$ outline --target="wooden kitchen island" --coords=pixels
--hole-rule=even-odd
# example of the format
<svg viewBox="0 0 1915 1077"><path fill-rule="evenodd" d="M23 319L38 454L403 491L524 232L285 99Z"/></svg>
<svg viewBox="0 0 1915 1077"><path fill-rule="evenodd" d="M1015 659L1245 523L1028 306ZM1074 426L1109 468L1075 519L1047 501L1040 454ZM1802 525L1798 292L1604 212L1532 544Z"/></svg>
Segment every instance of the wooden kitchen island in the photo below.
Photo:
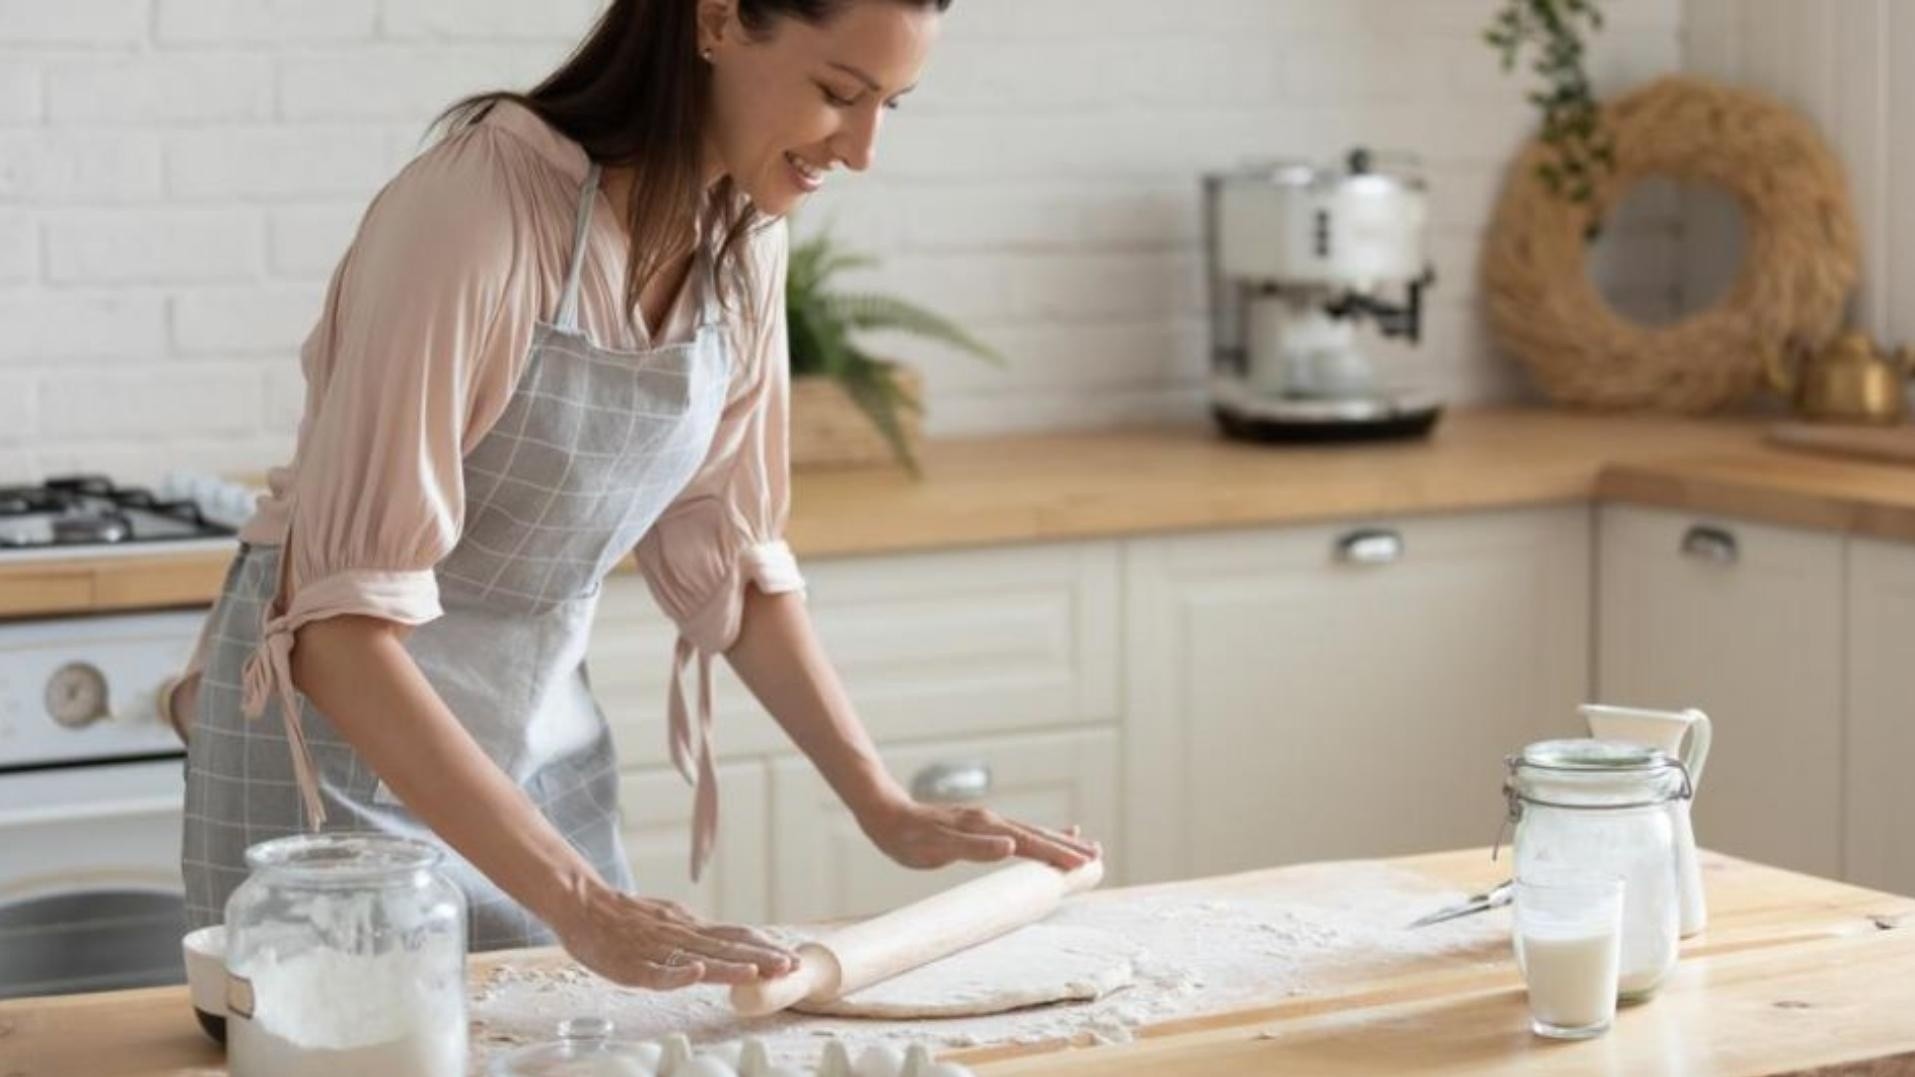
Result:
<svg viewBox="0 0 1915 1077"><path fill-rule="evenodd" d="M1915 900L1715 856L1704 863L1711 908L1710 931L1685 945L1683 964L1656 1000L1621 1012L1611 1034L1575 1045L1539 1040L1528 1033L1524 993L1504 946L1359 970L1334 989L1247 1009L1190 1018L1146 1029L1136 1043L1092 1048L1032 1047L974 1049L954 1055L986 1075L1386 1074L1845 1074L1915 1073ZM0 1003L0 1076L9 1077L119 1077L123 1075L224 1073L219 1052L197 1031L183 988L155 989ZM1447 886L1474 889L1496 880L1506 868L1475 850L1390 861ZM1089 895L1091 901L1173 889L1223 897L1267 890L1299 872L1334 870L1318 865ZM549 960L549 955L522 952L480 955L473 960L475 977L501 961Z"/></svg>

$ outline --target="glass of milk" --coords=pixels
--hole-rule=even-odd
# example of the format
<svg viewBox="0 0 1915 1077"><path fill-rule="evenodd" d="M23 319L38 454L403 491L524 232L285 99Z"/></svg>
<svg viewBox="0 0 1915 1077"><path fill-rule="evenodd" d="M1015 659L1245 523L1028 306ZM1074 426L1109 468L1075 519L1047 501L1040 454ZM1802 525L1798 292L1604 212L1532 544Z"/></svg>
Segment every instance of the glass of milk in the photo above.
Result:
<svg viewBox="0 0 1915 1077"><path fill-rule="evenodd" d="M1584 1039L1604 1033L1613 1022L1617 1001L1622 928L1624 881L1621 876L1590 872L1550 871L1515 879L1513 940L1516 959L1527 985L1533 1032L1541 1036L1560 1039Z"/></svg>

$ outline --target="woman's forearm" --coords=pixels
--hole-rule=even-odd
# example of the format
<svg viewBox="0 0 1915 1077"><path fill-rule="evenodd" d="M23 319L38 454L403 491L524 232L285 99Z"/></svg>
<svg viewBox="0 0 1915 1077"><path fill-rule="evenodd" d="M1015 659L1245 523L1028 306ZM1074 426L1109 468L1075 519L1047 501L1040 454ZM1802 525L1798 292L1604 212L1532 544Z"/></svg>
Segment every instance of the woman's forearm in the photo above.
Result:
<svg viewBox="0 0 1915 1077"><path fill-rule="evenodd" d="M591 865L555 830L525 793L489 758L451 712L403 648L403 628L375 618L343 616L307 624L298 631L292 665L294 683L330 721L410 811L510 896L563 934L562 921L606 886Z"/></svg>
<svg viewBox="0 0 1915 1077"><path fill-rule="evenodd" d="M909 796L888 773L816 635L800 592L769 594L747 587L740 633L725 657L747 686L821 773L842 801L862 818L907 801Z"/></svg>

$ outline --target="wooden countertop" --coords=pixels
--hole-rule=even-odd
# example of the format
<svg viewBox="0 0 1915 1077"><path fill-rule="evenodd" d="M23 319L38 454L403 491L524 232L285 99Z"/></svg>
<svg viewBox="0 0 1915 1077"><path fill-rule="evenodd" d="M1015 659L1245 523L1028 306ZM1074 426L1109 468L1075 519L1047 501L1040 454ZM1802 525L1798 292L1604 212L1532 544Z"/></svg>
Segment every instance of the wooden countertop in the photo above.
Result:
<svg viewBox="0 0 1915 1077"><path fill-rule="evenodd" d="M1134 1044L1086 1049L1040 1044L975 1049L954 1054L984 1076L1289 1073L1321 1075L1408 1072L1454 1074L1834 1074L1909 1072L1915 1053L1915 929L1915 901L1708 854L1703 860L1712 916L1709 932L1687 943L1679 970L1655 1001L1623 1011L1609 1035L1580 1044L1548 1043L1528 1034L1524 992L1504 945L1440 956L1398 957L1361 969L1330 993L1293 997L1265 1006L1184 1019L1151 1028ZM109 993L0 1002L0 1071L11 1077L127 1077L152 1074L224 1074L219 1050L198 1032L183 986ZM1335 871L1336 865L1303 866L1090 895L1092 901L1173 889L1222 898L1296 887L1299 873ZM1392 861L1448 886L1481 887L1507 871L1480 849ZM478 955L472 961L475 984L499 961L548 960L549 950Z"/></svg>
<svg viewBox="0 0 1915 1077"><path fill-rule="evenodd" d="M1759 421L1601 415L1529 409L1458 412L1446 418L1428 441L1329 447L1264 447L1223 441L1207 427L1038 435L935 442L926 447L922 482L890 470L801 472L796 478L789 537L801 557L827 557L1372 516L1507 508L1601 497L1915 542L1915 468L1817 456L1764 445ZM208 603L217 592L228 557L205 553L172 557L97 558L0 564L0 618Z"/></svg>
<svg viewBox="0 0 1915 1077"><path fill-rule="evenodd" d="M1620 1011L1609 1034L1576 1044L1532 1036L1521 978L1506 952L1412 959L1411 966L1349 985L1332 995L1296 997L1265 1006L1177 1021L1146 1030L1134 1044L1093 1049L971 1052L983 1077L1196 1077L1215 1074L1309 1074L1313 1077L1365 1077L1386 1073L1491 1077L1495 1075L1626 1075L1860 1077L1915 1072L1915 908L1915 900L1713 855L1703 854L1711 923L1705 933L1684 943L1682 963L1654 999ZM1408 858L1394 862L1475 891L1505 876L1506 870L1479 851ZM1248 887L1290 868L1222 881Z"/></svg>

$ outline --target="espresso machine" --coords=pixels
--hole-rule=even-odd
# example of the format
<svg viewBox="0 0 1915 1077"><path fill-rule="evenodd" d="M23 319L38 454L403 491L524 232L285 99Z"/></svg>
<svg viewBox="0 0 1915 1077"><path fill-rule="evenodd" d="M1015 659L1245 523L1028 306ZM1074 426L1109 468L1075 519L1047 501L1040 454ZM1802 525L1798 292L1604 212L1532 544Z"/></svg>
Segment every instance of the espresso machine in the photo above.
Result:
<svg viewBox="0 0 1915 1077"><path fill-rule="evenodd" d="M1441 414L1442 402L1425 389L1385 383L1358 343L1358 329L1366 319L1383 335L1419 341L1423 291L1435 281L1426 250L1428 210L1425 185L1411 159L1354 150L1333 168L1297 162L1260 164L1203 177L1203 204L1212 348L1211 399L1214 415L1226 435L1260 441L1305 442L1361 440L1426 435Z"/></svg>

